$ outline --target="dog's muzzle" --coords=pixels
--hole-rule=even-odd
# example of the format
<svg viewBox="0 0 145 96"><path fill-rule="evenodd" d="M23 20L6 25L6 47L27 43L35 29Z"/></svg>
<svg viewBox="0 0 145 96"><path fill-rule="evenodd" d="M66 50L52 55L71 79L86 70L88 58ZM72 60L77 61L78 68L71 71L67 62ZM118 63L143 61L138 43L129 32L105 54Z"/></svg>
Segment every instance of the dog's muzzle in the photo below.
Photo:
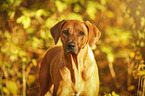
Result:
<svg viewBox="0 0 145 96"><path fill-rule="evenodd" d="M68 42L66 45L65 49L65 53L68 54L69 53L74 54L78 54L78 47L76 43L74 42Z"/></svg>

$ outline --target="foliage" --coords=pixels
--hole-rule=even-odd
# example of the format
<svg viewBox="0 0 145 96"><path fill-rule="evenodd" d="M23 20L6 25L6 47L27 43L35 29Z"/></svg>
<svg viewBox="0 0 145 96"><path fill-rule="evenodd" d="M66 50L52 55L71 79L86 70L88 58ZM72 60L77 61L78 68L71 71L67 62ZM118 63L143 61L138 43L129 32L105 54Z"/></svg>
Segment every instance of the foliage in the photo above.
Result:
<svg viewBox="0 0 145 96"><path fill-rule="evenodd" d="M140 94L143 95L145 86L140 85L144 85L145 65L144 67L145 55L145 6L144 8L145 0L129 0L125 1L117 0L1 0L0 3L0 67L0 95L39 95L40 92L39 87L38 78L38 74L40 66L40 62L46 50L54 45L54 42L50 34L50 28L59 21L65 19L69 19L88 20L97 26L100 30L102 34L101 38L98 42L97 49L94 50L95 56L97 60L100 72L100 95L104 95L104 93L111 93L111 94L105 94L105 96L118 96L116 93L128 95ZM138 91L137 88L137 78L138 80ZM61 45L60 41L57 45ZM112 93L111 90L115 90Z"/></svg>
<svg viewBox="0 0 145 96"><path fill-rule="evenodd" d="M113 91L110 95L110 93L108 94L103 95L105 96L120 96Z"/></svg>

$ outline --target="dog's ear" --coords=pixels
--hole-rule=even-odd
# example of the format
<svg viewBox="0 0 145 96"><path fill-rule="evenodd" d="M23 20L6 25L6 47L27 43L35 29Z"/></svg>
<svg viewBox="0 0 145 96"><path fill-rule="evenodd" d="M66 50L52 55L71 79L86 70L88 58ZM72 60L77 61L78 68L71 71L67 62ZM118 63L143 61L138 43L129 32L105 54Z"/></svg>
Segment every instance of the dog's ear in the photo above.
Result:
<svg viewBox="0 0 145 96"><path fill-rule="evenodd" d="M62 28L66 21L67 20L63 20L59 22L50 29L51 34L55 42L56 45L58 41L60 36L60 32Z"/></svg>
<svg viewBox="0 0 145 96"><path fill-rule="evenodd" d="M88 21L85 21L84 23L86 26L88 30L89 34L89 41L88 39L89 45L90 47L94 47L95 44L99 39L101 35L101 33L97 27L93 24Z"/></svg>

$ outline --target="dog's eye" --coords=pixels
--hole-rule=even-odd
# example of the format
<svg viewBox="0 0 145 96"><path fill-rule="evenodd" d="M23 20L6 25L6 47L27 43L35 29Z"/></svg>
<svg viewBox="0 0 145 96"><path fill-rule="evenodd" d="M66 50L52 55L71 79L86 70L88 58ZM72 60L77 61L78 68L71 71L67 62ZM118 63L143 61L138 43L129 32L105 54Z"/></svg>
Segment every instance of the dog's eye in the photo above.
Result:
<svg viewBox="0 0 145 96"><path fill-rule="evenodd" d="M79 35L85 35L85 33L81 31L80 30Z"/></svg>
<svg viewBox="0 0 145 96"><path fill-rule="evenodd" d="M63 34L68 35L69 35L69 34L68 30L63 30Z"/></svg>

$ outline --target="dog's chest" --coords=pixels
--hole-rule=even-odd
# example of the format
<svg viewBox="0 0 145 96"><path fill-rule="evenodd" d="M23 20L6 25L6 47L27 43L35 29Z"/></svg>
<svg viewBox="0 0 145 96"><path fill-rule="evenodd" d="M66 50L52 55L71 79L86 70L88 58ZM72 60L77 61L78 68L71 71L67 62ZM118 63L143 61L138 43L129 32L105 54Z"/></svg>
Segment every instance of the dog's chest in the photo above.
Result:
<svg viewBox="0 0 145 96"><path fill-rule="evenodd" d="M72 93L73 96L74 93L78 94L82 92L84 90L85 86L85 82L83 78L83 72L81 72L78 70L72 70L65 67L65 69L64 67L61 71L60 69L60 74L62 78L62 81L60 81L60 86L58 86L62 89L69 90L70 92L68 93Z"/></svg>

